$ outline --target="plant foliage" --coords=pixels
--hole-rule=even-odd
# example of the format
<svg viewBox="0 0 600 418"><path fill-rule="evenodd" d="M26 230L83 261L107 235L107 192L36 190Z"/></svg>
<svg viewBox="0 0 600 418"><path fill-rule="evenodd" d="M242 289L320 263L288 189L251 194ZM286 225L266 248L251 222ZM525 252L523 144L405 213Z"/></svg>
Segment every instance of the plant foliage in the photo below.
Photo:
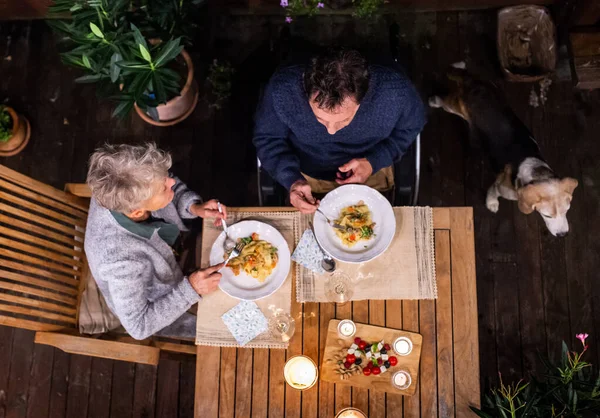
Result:
<svg viewBox="0 0 600 418"><path fill-rule="evenodd" d="M0 106L0 142L8 142L14 133L12 133L13 127L13 122L11 117L8 111L5 106Z"/></svg>
<svg viewBox="0 0 600 418"><path fill-rule="evenodd" d="M71 13L72 20L50 20L49 24L61 35L67 51L61 54L64 63L82 70L85 74L75 80L80 83L97 83L99 95L112 98L118 103L112 115L122 117L128 114L136 104L152 116L156 116L155 107L178 95L182 84L181 75L170 67L182 50L184 41L189 40L188 33L190 27L182 24L191 14L192 7L199 4L202 0L153 0L143 1L121 0L55 0L49 11L51 16ZM160 42L149 42L150 39L160 39Z"/></svg>
<svg viewBox="0 0 600 418"><path fill-rule="evenodd" d="M209 74L207 80L211 87L213 99L210 106L216 109L220 109L225 101L231 96L232 86L232 78L235 72L229 62L222 62L222 63L215 59L209 69Z"/></svg>

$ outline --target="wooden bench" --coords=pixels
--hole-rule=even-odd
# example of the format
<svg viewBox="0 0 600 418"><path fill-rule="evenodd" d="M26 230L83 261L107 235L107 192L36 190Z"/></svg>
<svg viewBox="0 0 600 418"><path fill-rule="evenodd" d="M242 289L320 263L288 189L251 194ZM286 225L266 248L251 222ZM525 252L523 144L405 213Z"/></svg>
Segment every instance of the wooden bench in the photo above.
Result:
<svg viewBox="0 0 600 418"><path fill-rule="evenodd" d="M158 365L160 350L182 353L195 354L194 343L162 338L152 338L138 342L127 335L109 333L91 336L80 334L78 330L78 316L80 300L88 267L83 247L89 204L90 192L85 184L67 184L64 192L0 165L0 324L37 331L35 338L36 343L51 345L70 353L148 364Z"/></svg>

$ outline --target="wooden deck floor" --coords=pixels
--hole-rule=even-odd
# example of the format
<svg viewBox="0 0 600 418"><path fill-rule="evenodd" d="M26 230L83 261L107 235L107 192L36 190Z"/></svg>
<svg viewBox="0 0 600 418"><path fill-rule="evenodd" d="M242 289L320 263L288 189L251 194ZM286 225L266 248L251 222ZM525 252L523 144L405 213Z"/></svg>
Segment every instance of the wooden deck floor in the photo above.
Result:
<svg viewBox="0 0 600 418"><path fill-rule="evenodd" d="M600 287L596 285L600 269L600 223L600 138L600 95L574 92L568 83L555 81L550 87L546 104L535 109L528 105L531 84L509 84L499 80L517 113L533 131L553 169L580 180L569 215L572 231L565 239L552 238L537 215L523 216L513 204L502 202L499 215L491 215L484 206L485 191L493 178L481 149L468 141L468 129L459 118L433 111L423 134L422 179L420 205L475 207L481 373L482 387L496 383L498 369L507 380L540 368L536 352L557 355L562 338L572 343L575 332L587 332L592 336L589 360L597 364L600 351ZM238 69L232 102L218 113L201 103L191 118L173 128L157 128L144 124L136 115L124 121L110 119L111 106L97 100L92 87L73 84L76 73L60 64L52 35L43 22L0 24L0 96L28 117L33 127L32 141L20 156L0 160L5 165L59 188L66 182L84 182L87 157L99 143L155 141L174 154L174 171L207 198L217 197L231 205L256 205L253 147L250 143L253 112L260 84L266 80L277 62L269 50L281 27L280 18L253 16L211 18L196 54L197 76L202 79L212 57L230 59ZM33 345L33 333L0 326L0 417L192 417L195 364L190 358L163 358L157 368L65 354L52 348ZM334 42L386 50L390 42L388 27L393 19L398 23L401 49L414 80L426 97L433 78L455 61L466 60L470 68L495 76L494 13L450 12L394 16L376 24L357 22L341 16L299 21L292 31L322 45ZM231 181L236 177L245 179L236 184Z"/></svg>

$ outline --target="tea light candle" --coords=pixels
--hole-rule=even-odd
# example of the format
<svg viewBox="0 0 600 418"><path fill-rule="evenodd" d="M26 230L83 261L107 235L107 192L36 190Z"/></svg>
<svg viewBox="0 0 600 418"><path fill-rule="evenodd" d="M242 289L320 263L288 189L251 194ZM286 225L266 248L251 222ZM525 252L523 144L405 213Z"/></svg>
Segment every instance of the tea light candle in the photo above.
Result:
<svg viewBox="0 0 600 418"><path fill-rule="evenodd" d="M403 356L407 356L412 350L413 346L412 342L409 338L405 337L399 337L394 341L393 345L393 349L398 355Z"/></svg>
<svg viewBox="0 0 600 418"><path fill-rule="evenodd" d="M345 338L349 338L353 336L354 335L356 331L356 327L355 323L351 320L345 319L347 320L342 320L338 325L338 333L341 337Z"/></svg>
<svg viewBox="0 0 600 418"><path fill-rule="evenodd" d="M401 389L407 389L411 384L412 379L409 373L405 371L397 371L392 377L392 383L396 388Z"/></svg>
<svg viewBox="0 0 600 418"><path fill-rule="evenodd" d="M336 418L367 418L366 414L365 414L361 411L355 408L346 408L342 410L336 415Z"/></svg>
<svg viewBox="0 0 600 418"><path fill-rule="evenodd" d="M317 382L318 376L318 369L313 360L306 356L299 355L290 358L286 363L284 367L284 377L287 383L293 388L300 390L304 390L310 388Z"/></svg>

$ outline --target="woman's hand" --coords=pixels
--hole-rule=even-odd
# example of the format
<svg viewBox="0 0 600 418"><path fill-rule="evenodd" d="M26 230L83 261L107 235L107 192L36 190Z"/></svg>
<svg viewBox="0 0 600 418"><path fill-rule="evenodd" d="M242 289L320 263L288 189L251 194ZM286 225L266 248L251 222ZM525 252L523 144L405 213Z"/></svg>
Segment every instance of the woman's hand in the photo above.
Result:
<svg viewBox="0 0 600 418"><path fill-rule="evenodd" d="M221 226L221 219L226 219L227 215L227 207L221 203L221 206L222 213L219 212L219 200L213 199L203 203L198 203L194 204L190 207L190 211L192 214L202 218L215 218L214 226Z"/></svg>
<svg viewBox="0 0 600 418"><path fill-rule="evenodd" d="M216 290L222 275L217 271L223 267L224 267L225 263L222 263L217 265L209 267L205 269L200 269L191 274L188 278L190 283L196 292L200 295L205 295L210 293Z"/></svg>

